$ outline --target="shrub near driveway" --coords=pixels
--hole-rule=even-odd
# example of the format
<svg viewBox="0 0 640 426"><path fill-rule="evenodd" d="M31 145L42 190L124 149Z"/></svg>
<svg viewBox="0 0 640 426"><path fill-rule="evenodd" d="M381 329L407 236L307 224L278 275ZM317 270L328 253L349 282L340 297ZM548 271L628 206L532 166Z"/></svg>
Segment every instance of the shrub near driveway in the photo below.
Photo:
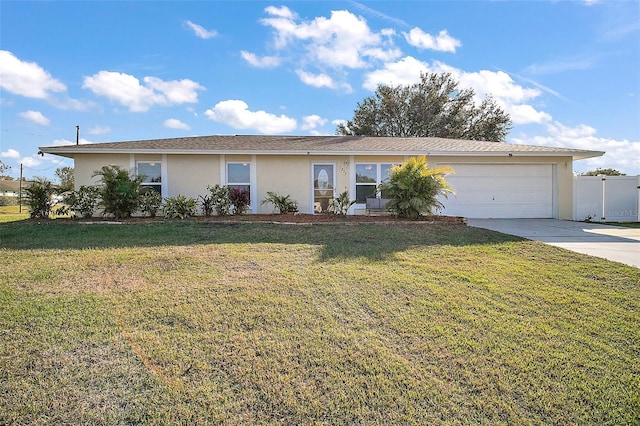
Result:
<svg viewBox="0 0 640 426"><path fill-rule="evenodd" d="M638 418L640 331L638 326L640 270L529 241L462 225L380 224L310 226L184 222L123 225L85 225L53 222L0 224L0 245L4 261L0 268L0 394L0 423L239 423L422 424L463 423L510 424L634 424Z"/></svg>

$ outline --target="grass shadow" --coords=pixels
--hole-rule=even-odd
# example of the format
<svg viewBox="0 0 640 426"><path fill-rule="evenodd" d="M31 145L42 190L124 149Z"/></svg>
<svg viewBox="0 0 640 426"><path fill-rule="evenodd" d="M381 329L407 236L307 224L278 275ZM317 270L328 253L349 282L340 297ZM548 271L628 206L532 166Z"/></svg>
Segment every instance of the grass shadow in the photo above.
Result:
<svg viewBox="0 0 640 426"><path fill-rule="evenodd" d="M491 231L457 224L420 223L410 224L383 223L295 225L256 223L223 223L186 221L120 224L86 224L69 222L31 221L0 223L0 249L21 250L39 249L44 250L125 248L165 246L186 246L200 244L301 244L322 246L321 259L364 257L373 260L385 259L390 255L413 246L429 246L440 245L461 246L499 243L509 241L519 241L523 239Z"/></svg>

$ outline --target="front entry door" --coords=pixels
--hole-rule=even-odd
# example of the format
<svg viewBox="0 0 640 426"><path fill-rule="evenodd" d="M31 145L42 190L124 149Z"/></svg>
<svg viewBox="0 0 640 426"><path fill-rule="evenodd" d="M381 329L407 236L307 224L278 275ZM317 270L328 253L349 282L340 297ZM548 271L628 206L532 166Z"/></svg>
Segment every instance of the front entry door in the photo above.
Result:
<svg viewBox="0 0 640 426"><path fill-rule="evenodd" d="M315 164L313 167L313 199L314 213L328 213L333 211L334 187L334 164Z"/></svg>

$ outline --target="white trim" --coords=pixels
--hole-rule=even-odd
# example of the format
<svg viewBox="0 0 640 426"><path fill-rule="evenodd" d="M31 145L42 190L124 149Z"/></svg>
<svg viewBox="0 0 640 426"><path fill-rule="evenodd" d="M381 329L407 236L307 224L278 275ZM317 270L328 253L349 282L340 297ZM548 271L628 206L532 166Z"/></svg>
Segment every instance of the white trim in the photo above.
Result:
<svg viewBox="0 0 640 426"><path fill-rule="evenodd" d="M315 173L314 172L315 166L331 166L332 168L333 179L332 198L335 199L336 195L336 186L337 182L336 175L336 169L337 167L335 162L323 161L319 162L311 162L310 179L310 214L315 214L315 210L314 207L315 203L314 184Z"/></svg>
<svg viewBox="0 0 640 426"><path fill-rule="evenodd" d="M357 197L357 187L358 185L356 181L356 169L357 165L374 165L376 168L376 181L375 185L376 189L376 197L377 195L377 189L382 181L382 165L387 164L392 166L397 165L401 165L402 163L395 162L381 161L361 161L354 164L353 189L354 198ZM355 203L353 207L356 208L361 209L366 207L366 203Z"/></svg>
<svg viewBox="0 0 640 426"><path fill-rule="evenodd" d="M163 157L163 160L159 161L147 160L139 160L135 161L134 166L134 172L135 176L138 176L138 169L140 164L156 164L160 165L161 170L160 171L160 193L162 197L167 197L167 186L166 181L167 179L166 164ZM157 183L151 182L143 183L142 182L141 186L158 186Z"/></svg>
<svg viewBox="0 0 640 426"><path fill-rule="evenodd" d="M351 155L353 156L349 156L349 191L350 199L355 198L356 188L355 184L356 176L356 171L355 156ZM348 214L351 215L355 214L355 202L349 209Z"/></svg>
<svg viewBox="0 0 640 426"><path fill-rule="evenodd" d="M226 158L224 154L223 154L219 156L219 181L221 186L225 185L226 179Z"/></svg>
<svg viewBox="0 0 640 426"><path fill-rule="evenodd" d="M256 155L252 155L251 159L250 168L250 203L251 213L258 213L258 206L257 202L258 197L257 192L257 172L256 159Z"/></svg>
<svg viewBox="0 0 640 426"><path fill-rule="evenodd" d="M552 216L555 220L559 218L559 191L558 172L557 167L558 169L558 164L553 162L552 167Z"/></svg>
<svg viewBox="0 0 640 426"><path fill-rule="evenodd" d="M167 154L163 154L161 160L161 194L163 197L167 197L169 193L168 167Z"/></svg>
<svg viewBox="0 0 640 426"><path fill-rule="evenodd" d="M253 156L251 162L243 161L230 161L226 162L224 167L225 171L225 179L223 185L229 186L230 185L249 185L250 199L250 203L249 207L251 210L251 212L257 212L257 203L256 205L257 194L256 189L257 185L257 181L255 178L255 172L256 168L255 163L255 159ZM244 183L228 183L228 166L232 164L248 165L250 174L249 178L249 182Z"/></svg>

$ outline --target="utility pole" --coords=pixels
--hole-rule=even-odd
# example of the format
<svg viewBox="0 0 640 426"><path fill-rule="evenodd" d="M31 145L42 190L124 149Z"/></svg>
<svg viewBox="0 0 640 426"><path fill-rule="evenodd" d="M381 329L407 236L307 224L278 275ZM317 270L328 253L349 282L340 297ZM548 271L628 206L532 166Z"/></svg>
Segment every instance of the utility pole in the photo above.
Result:
<svg viewBox="0 0 640 426"><path fill-rule="evenodd" d="M21 162L20 166L20 170L19 187L19 212L21 215L22 211L22 195L23 175L23 165Z"/></svg>

